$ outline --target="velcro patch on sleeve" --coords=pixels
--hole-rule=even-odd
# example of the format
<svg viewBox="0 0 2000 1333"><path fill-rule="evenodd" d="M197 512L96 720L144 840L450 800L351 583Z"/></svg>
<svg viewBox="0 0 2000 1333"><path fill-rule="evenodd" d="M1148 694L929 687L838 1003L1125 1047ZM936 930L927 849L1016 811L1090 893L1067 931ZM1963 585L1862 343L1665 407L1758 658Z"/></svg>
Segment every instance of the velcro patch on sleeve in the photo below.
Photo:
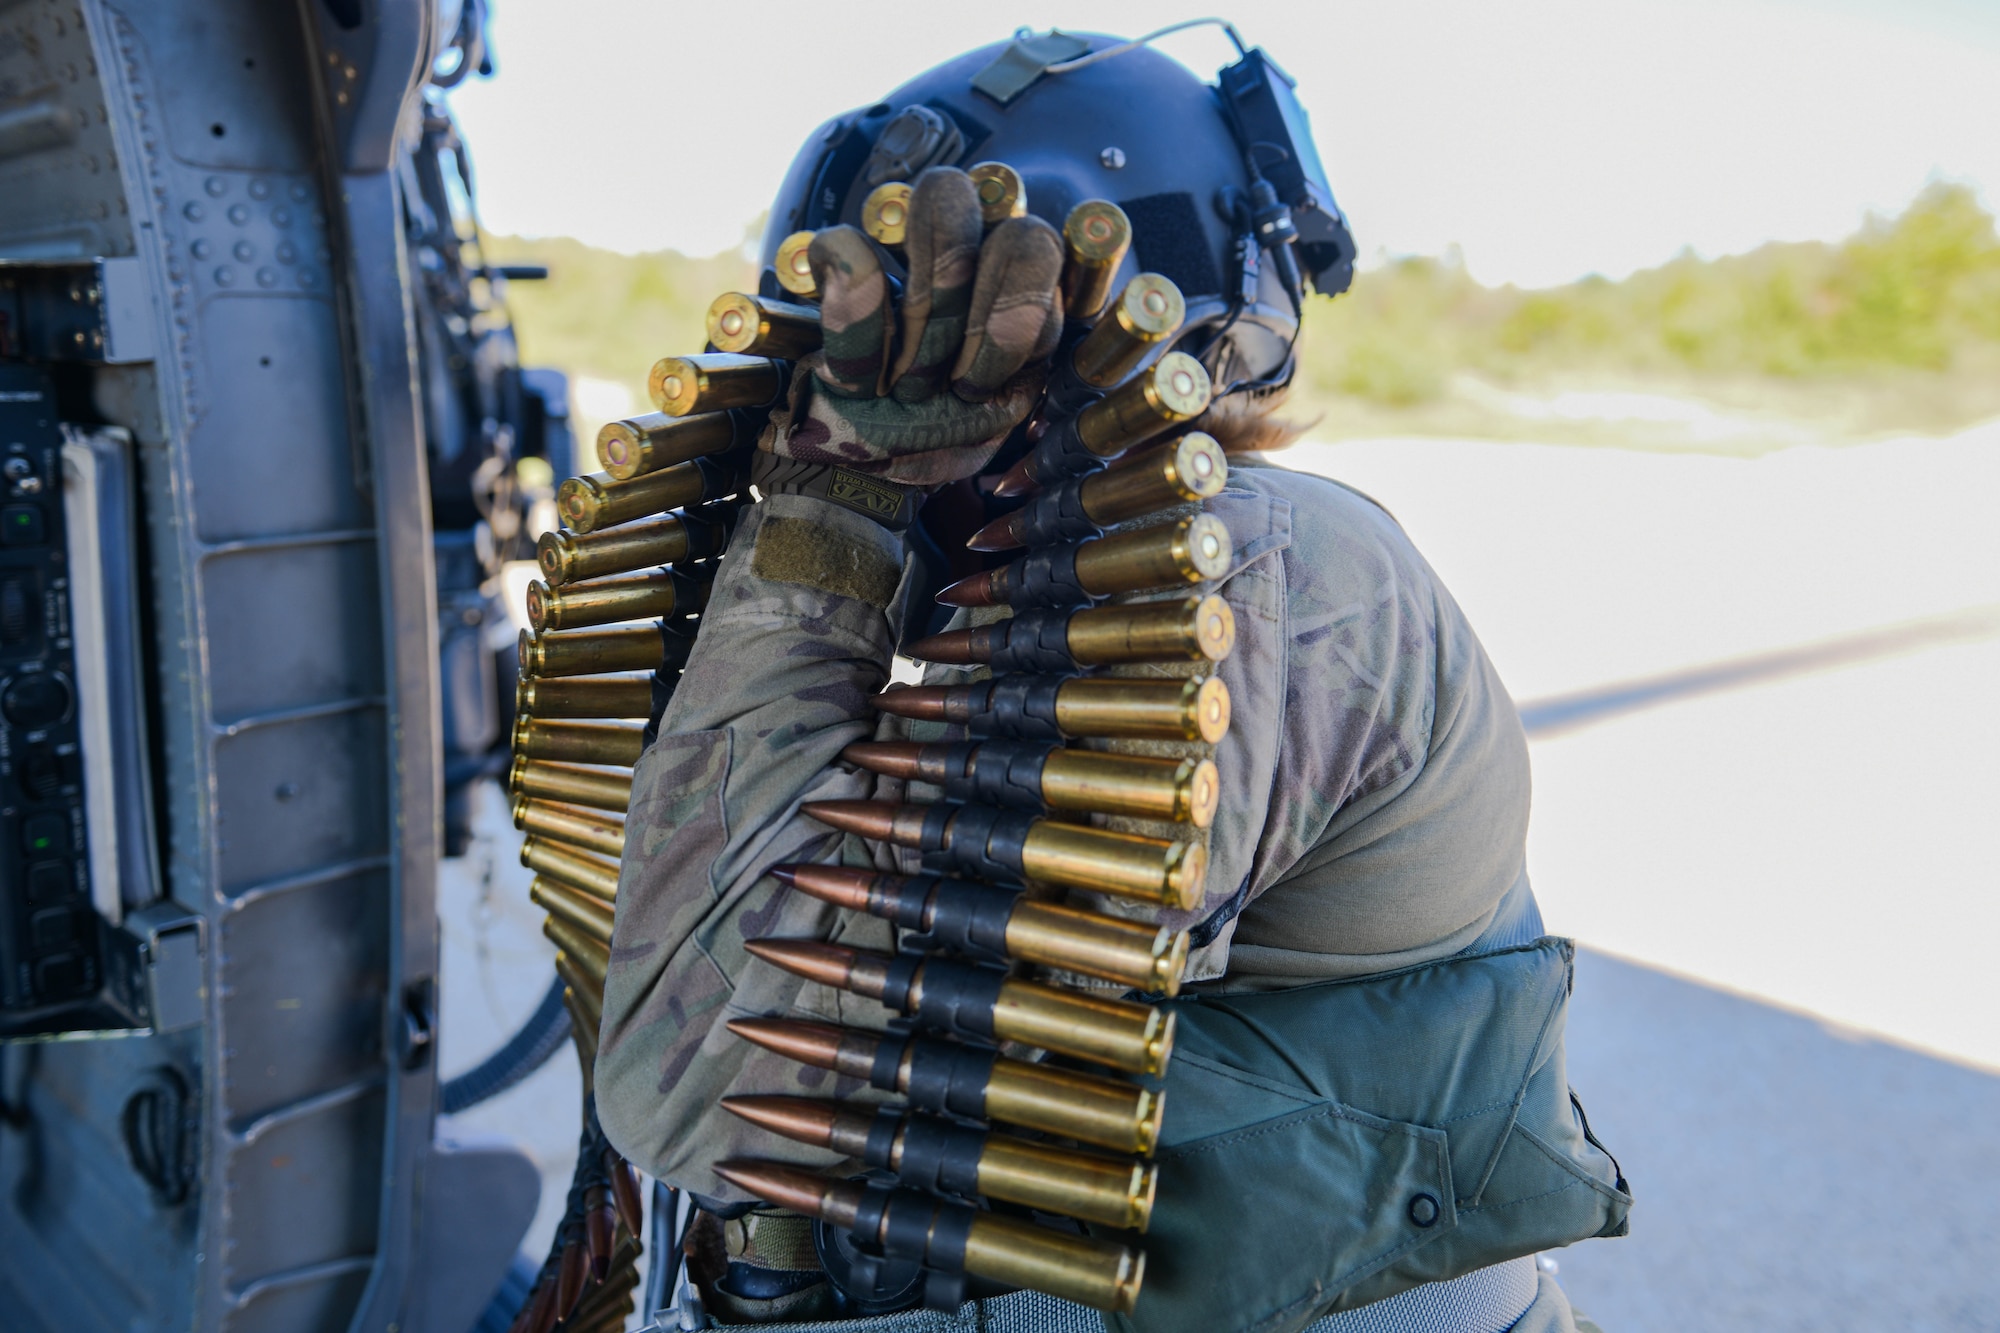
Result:
<svg viewBox="0 0 2000 1333"><path fill-rule="evenodd" d="M752 572L757 578L802 586L886 609L895 594L902 572L880 549L857 543L839 530L804 519L766 513L754 540Z"/></svg>

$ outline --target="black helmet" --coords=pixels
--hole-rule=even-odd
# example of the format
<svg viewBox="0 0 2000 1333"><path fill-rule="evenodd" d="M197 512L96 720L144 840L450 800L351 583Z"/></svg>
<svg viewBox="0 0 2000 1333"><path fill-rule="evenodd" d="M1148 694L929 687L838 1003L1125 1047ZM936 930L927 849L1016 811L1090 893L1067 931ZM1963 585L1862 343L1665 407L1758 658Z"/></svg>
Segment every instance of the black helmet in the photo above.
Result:
<svg viewBox="0 0 2000 1333"><path fill-rule="evenodd" d="M884 181L911 179L928 166L1003 161L1023 177L1029 211L1060 229L1070 209L1088 198L1118 203L1133 223L1134 243L1112 290L1138 271L1159 272L1177 283L1187 301L1187 320L1176 346L1201 356L1221 387L1288 380L1302 297L1300 267L1317 291L1335 295L1351 281L1354 245L1328 189L1289 78L1257 50L1245 51L1213 87L1150 47L1100 35L1023 32L1010 41L974 50L920 75L875 105L833 119L798 154L774 203L762 248L764 294L782 298L773 264L785 236L841 223L857 224L865 196Z"/></svg>

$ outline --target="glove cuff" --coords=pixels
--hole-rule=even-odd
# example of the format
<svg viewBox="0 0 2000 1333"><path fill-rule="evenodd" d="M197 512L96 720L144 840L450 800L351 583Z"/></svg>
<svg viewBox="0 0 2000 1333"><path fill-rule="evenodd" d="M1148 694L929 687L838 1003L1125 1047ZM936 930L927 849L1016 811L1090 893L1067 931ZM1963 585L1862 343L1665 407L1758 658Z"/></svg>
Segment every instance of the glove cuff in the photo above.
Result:
<svg viewBox="0 0 2000 1333"><path fill-rule="evenodd" d="M758 450L753 457L750 478L761 494L798 494L822 499L867 517L892 532L902 533L913 523L929 492L925 489L904 486L838 466L800 461Z"/></svg>

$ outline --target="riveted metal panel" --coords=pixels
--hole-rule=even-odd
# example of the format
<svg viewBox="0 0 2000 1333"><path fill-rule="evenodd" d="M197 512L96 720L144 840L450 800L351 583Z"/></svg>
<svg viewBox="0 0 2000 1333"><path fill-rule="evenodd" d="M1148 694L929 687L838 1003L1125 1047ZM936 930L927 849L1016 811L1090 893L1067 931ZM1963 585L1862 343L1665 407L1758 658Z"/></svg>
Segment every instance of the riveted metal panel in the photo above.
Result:
<svg viewBox="0 0 2000 1333"><path fill-rule="evenodd" d="M384 1062L382 1016L388 993L387 881L385 872L373 869L256 897L223 919L217 943L220 967L227 980L221 999L224 1030L231 1034L219 1080L223 1115L238 1127L297 1104L382 1077Z"/></svg>
<svg viewBox="0 0 2000 1333"><path fill-rule="evenodd" d="M229 645L229 652L212 654L208 662L212 716L225 725L282 711L378 698L384 690L382 631L373 601L378 573L373 535L363 533L349 539L291 544L251 543L209 555L202 566L202 605L210 642Z"/></svg>

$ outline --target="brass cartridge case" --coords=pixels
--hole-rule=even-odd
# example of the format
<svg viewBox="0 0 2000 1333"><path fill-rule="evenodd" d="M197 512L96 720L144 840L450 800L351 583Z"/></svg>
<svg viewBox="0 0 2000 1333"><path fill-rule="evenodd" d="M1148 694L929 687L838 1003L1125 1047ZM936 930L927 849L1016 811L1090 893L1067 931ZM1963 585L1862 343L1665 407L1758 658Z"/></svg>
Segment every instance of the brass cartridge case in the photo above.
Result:
<svg viewBox="0 0 2000 1333"><path fill-rule="evenodd" d="M652 682L649 676L572 677L542 678L527 676L517 680L515 712L545 719L642 719L650 717L652 705Z"/></svg>
<svg viewBox="0 0 2000 1333"><path fill-rule="evenodd" d="M1157 273L1137 274L1073 351L1071 365L1080 379L1096 389L1108 389L1131 373L1151 350L1172 338L1185 319L1186 307L1181 291L1172 281Z"/></svg>
<svg viewBox="0 0 2000 1333"><path fill-rule="evenodd" d="M542 933L566 955L584 978L593 994L601 997L609 961L608 948L559 918L549 917L544 920Z"/></svg>
<svg viewBox="0 0 2000 1333"><path fill-rule="evenodd" d="M577 1049L583 1087L586 1093L592 1090L594 1082L594 1067L597 1050L597 1035L601 1021L601 1014L593 1015L581 993L573 986L565 984L563 995L563 1002L570 1015L572 1026L571 1037ZM543 1331L553 1327L553 1318Z"/></svg>
<svg viewBox="0 0 2000 1333"><path fill-rule="evenodd" d="M523 714L517 716L513 736L513 752L530 758L582 764L630 767L636 763L643 748L643 728L633 724L547 721Z"/></svg>
<svg viewBox="0 0 2000 1333"><path fill-rule="evenodd" d="M1222 661L1233 648L1234 630L1233 614L1221 597L1210 594L1199 598L1086 608L1071 612L1064 621L1065 647L1077 666L1170 661L1180 659ZM920 661L966 665L988 663L1004 643L1008 622L933 635L909 645L908 655Z"/></svg>
<svg viewBox="0 0 2000 1333"><path fill-rule="evenodd" d="M1172 351L1106 397L1083 410L1075 421L1078 437L1086 449L1100 457L1112 457L1175 424L1192 419L1208 408L1212 388L1206 369L1189 354Z"/></svg>
<svg viewBox="0 0 2000 1333"><path fill-rule="evenodd" d="M972 166L967 173L975 187L980 204L984 226L990 228L1010 218L1024 216L1027 211L1027 193L1021 177L1012 167L1000 162L984 162Z"/></svg>
<svg viewBox="0 0 2000 1333"><path fill-rule="evenodd" d="M582 1007L588 1020L588 1030L594 1036L601 1026L602 984L591 979L564 950L556 954L555 969Z"/></svg>
<svg viewBox="0 0 2000 1333"><path fill-rule="evenodd" d="M1219 493L1227 484L1228 470L1225 451L1211 435L1193 430L1121 466L1082 479L1079 498L1086 515L1102 526L1117 524L1181 504L1198 502Z"/></svg>
<svg viewBox="0 0 2000 1333"><path fill-rule="evenodd" d="M1003 979L985 1019L991 1032L976 1030L980 1017L967 1016L973 1035L1017 1042L1138 1074L1161 1074L1171 1054L1174 1015L1152 1006L1099 997L1030 981ZM921 1013L933 984L952 989L965 982L982 988L993 974L934 959L917 965L906 994L899 997L893 989L898 956L809 940L749 940L745 946L752 955L816 982L899 1006L908 1014ZM944 1002L961 1013L976 1002L965 993Z"/></svg>
<svg viewBox="0 0 2000 1333"><path fill-rule="evenodd" d="M999 1038L1084 1059L1129 1072L1148 1075L1162 1074L1171 1055L1176 1015L1150 1006L1103 998L1033 982L1010 980L1002 984L999 1002L994 1011L994 1031Z"/></svg>
<svg viewBox="0 0 2000 1333"><path fill-rule="evenodd" d="M1199 514L1175 522L1082 541L1074 545L1075 584L1086 594L1099 597L1218 579L1227 573L1234 547L1225 524L1210 514ZM1004 605L1012 601L1039 557L1030 556L1011 565L968 577L937 593L939 603L956 606Z"/></svg>
<svg viewBox="0 0 2000 1333"><path fill-rule="evenodd" d="M690 529L680 516L671 515L647 522L635 523L587 535L563 531L542 534L537 543L537 560L546 583L555 586L670 564L692 555Z"/></svg>
<svg viewBox="0 0 2000 1333"><path fill-rule="evenodd" d="M736 422L726 413L719 412L693 416L672 417L664 413L652 413L609 423L600 430L595 444L600 465L611 478L621 481L729 450L737 441Z"/></svg>
<svg viewBox="0 0 2000 1333"><path fill-rule="evenodd" d="M679 579L665 569L555 587L537 579L529 583L525 597L528 618L535 632L578 629L629 621L682 616L699 611L704 603L708 584L684 577Z"/></svg>
<svg viewBox="0 0 2000 1333"><path fill-rule="evenodd" d="M1181 910L1191 910L1201 902L1207 857L1206 845L1200 842L1173 842L1046 820L1031 832L1023 848L1022 871L1029 878L1161 904Z"/></svg>
<svg viewBox="0 0 2000 1333"><path fill-rule="evenodd" d="M809 248L815 234L811 231L799 231L789 235L780 243L774 259L774 270L780 286L794 295L810 299L818 297L818 291L809 260Z"/></svg>
<svg viewBox="0 0 2000 1333"><path fill-rule="evenodd" d="M907 182L891 181L876 187L864 200L861 210L861 225L864 232L880 245L890 248L899 248L905 243L912 187Z"/></svg>
<svg viewBox="0 0 2000 1333"><path fill-rule="evenodd" d="M964 1260L967 1271L1007 1285L1032 1289L1102 1311L1128 1313L1134 1308L1143 1280L1145 1256L1141 1250L1101 1240L1085 1240L1009 1218L980 1213L973 1218Z"/></svg>
<svg viewBox="0 0 2000 1333"><path fill-rule="evenodd" d="M1175 523L1115 535L1081 544L1076 557L1077 576L1086 590L1099 595L1220 579L1227 571L1235 548L1227 527L1213 515L1199 514Z"/></svg>
<svg viewBox="0 0 2000 1333"><path fill-rule="evenodd" d="M1164 1105L1162 1092L1039 1064L1005 1059L996 1061L985 1092L985 1112L991 1119L1114 1150L1150 1156L1158 1142Z"/></svg>
<svg viewBox="0 0 2000 1333"><path fill-rule="evenodd" d="M1041 901L999 887L971 882L905 877L845 867L805 864L772 867L772 875L812 896L855 911L868 912L926 932L936 929L939 894L969 890L985 897L1010 896L998 951L1011 959L1111 980L1141 991L1171 996L1177 993L1189 949L1189 934L1146 923ZM971 937L979 948L993 948L996 942L978 931ZM920 901L921 909L912 920L910 907Z"/></svg>
<svg viewBox="0 0 2000 1333"><path fill-rule="evenodd" d="M1132 231L1129 219L1116 205L1104 200L1088 200L1076 206L1067 216L1063 230L1066 254L1060 283L1065 315L1070 320L1090 320L1098 316L1110 294L1111 285L1131 243Z"/></svg>
<svg viewBox="0 0 2000 1333"><path fill-rule="evenodd" d="M1145 680L1090 676L1060 681L1054 703L1056 728L1065 736L1219 742L1229 726L1230 704L1226 685L1216 676L1174 680ZM903 686L885 691L870 700L875 707L893 715L927 721L971 723L983 717L985 691L983 686Z"/></svg>
<svg viewBox="0 0 2000 1333"><path fill-rule="evenodd" d="M1117 1151L1150 1154L1158 1141L1164 1095L1132 1083L994 1056L976 1113L1021 1127ZM726 1019L731 1033L796 1061L866 1081L875 1081L875 1062L886 1039L882 1035L810 1022L780 1019ZM894 1091L909 1093L914 1070L933 1075L924 1042L904 1042L894 1077Z"/></svg>
<svg viewBox="0 0 2000 1333"><path fill-rule="evenodd" d="M1213 437L1201 432L1188 432L1157 448L1128 458L1113 468L1067 483L1065 489L1074 488L1078 505L1090 522L1101 529L1219 494L1227 482L1226 454ZM1027 546L1039 507L1052 503L1057 514L1067 510L1060 491L1036 497L1023 508L991 522L966 542L970 550L1001 551ZM1058 526L1058 539L1070 530ZM1076 530L1075 537L1091 534Z"/></svg>
<svg viewBox="0 0 2000 1333"><path fill-rule="evenodd" d="M1025 962L1119 982L1139 990L1170 997L1178 993L1190 946L1189 933L1074 908L1024 899L1016 905L1005 930L1010 955Z"/></svg>
<svg viewBox="0 0 2000 1333"><path fill-rule="evenodd" d="M1085 677L1063 683L1056 696L1056 723L1066 734L1085 737L1200 740L1217 744L1226 733L1230 718L1230 697L1225 683L1217 676L1174 681L1128 680L1104 677Z"/></svg>
<svg viewBox="0 0 2000 1333"><path fill-rule="evenodd" d="M1104 1311L1130 1312L1143 1282L1144 1253L1113 1242L1084 1238L969 1209L914 1190L901 1189L892 1194L872 1239L878 1243L895 1232L896 1223L908 1210L917 1210L918 1225L902 1224L903 1229L921 1235L948 1234L951 1229L939 1224L949 1214L967 1214L963 1265L966 1272L1017 1287L1034 1289ZM714 1169L723 1179L782 1208L824 1220L838 1230L853 1231L859 1223L865 1187L775 1163L739 1159L720 1163ZM934 1262L947 1259L946 1255L924 1255Z"/></svg>
<svg viewBox="0 0 2000 1333"><path fill-rule="evenodd" d="M615 901L619 864L578 848L555 842L541 835L530 835L524 840L520 857L521 863L538 874L593 896L607 904Z"/></svg>
<svg viewBox="0 0 2000 1333"><path fill-rule="evenodd" d="M716 298L707 312L706 327L708 342L719 351L794 360L820 349L823 337L818 309L733 291Z"/></svg>
<svg viewBox="0 0 2000 1333"><path fill-rule="evenodd" d="M1145 1230L1156 1191L1156 1168L1139 1161L1052 1147L1008 1135L953 1127L947 1134L979 1137L976 1180L978 1193L1054 1213L1126 1229ZM878 1123L874 1111L847 1108L837 1103L787 1096L733 1096L722 1099L724 1108L756 1125L793 1140L871 1162L884 1160L869 1155ZM886 1169L900 1172L911 1127L930 1128L928 1122L906 1115L893 1135L886 1154Z"/></svg>
<svg viewBox="0 0 2000 1333"><path fill-rule="evenodd" d="M781 394L786 380L777 362L768 358L727 353L707 353L690 356L663 358L652 367L648 380L649 395L657 408L668 416L676 417L769 405Z"/></svg>
<svg viewBox="0 0 2000 1333"><path fill-rule="evenodd" d="M609 905L589 895L581 893L545 876L539 876L530 884L530 899L537 905L598 941L608 949L612 935L613 915Z"/></svg>
<svg viewBox="0 0 2000 1333"><path fill-rule="evenodd" d="M522 630L517 647L518 667L523 675L537 677L586 675L635 670L657 670L666 663L666 643L658 626L639 626L534 635Z"/></svg>
<svg viewBox="0 0 2000 1333"><path fill-rule="evenodd" d="M1209 827L1219 802L1219 776L1211 759L1163 760L1085 750L1064 750L1052 755L1042 774L1042 795L1052 808L1120 815Z"/></svg>
<svg viewBox="0 0 2000 1333"><path fill-rule="evenodd" d="M1212 761L1124 755L1092 750L1055 748L1042 761L1036 795L1053 809L1120 815L1208 827L1219 800L1219 779ZM857 742L842 749L840 758L874 772L949 788L956 780L975 778L995 763L1016 763L1011 747L996 754L979 745L968 752L951 743Z"/></svg>
<svg viewBox="0 0 2000 1333"><path fill-rule="evenodd" d="M1232 611L1220 597L1212 594L1198 598L1084 609L1069 618L1067 639L1069 651L1079 664L1092 665L1204 658L1219 663L1233 648L1235 630Z"/></svg>
<svg viewBox="0 0 2000 1333"><path fill-rule="evenodd" d="M637 475L622 482L601 473L567 479L559 485L556 504L563 523L574 533L587 534L719 497L735 487L731 474L687 463Z"/></svg>
<svg viewBox="0 0 2000 1333"><path fill-rule="evenodd" d="M631 777L630 773L601 770L567 764L533 760L517 755L512 761L509 777L509 790L514 794L623 813L629 806L631 795Z"/></svg>
<svg viewBox="0 0 2000 1333"><path fill-rule="evenodd" d="M979 1162L977 1180L979 1193L1062 1215L1143 1232L1148 1225L1157 1187L1157 1168L1142 1162L1058 1149L1003 1134L992 1134Z"/></svg>
<svg viewBox="0 0 2000 1333"><path fill-rule="evenodd" d="M1158 839L1008 812L1026 821L1018 871L1032 879L1187 909L1200 902L1207 855L1205 844ZM809 818L867 839L926 850L930 806L863 800L808 801L800 808ZM943 850L954 852L959 818L955 812L938 835ZM990 849L974 846L973 853L990 855Z"/></svg>
<svg viewBox="0 0 2000 1333"><path fill-rule="evenodd" d="M613 858L621 857L625 838L624 821L591 809L516 796L512 803L513 824L519 830L583 848Z"/></svg>

